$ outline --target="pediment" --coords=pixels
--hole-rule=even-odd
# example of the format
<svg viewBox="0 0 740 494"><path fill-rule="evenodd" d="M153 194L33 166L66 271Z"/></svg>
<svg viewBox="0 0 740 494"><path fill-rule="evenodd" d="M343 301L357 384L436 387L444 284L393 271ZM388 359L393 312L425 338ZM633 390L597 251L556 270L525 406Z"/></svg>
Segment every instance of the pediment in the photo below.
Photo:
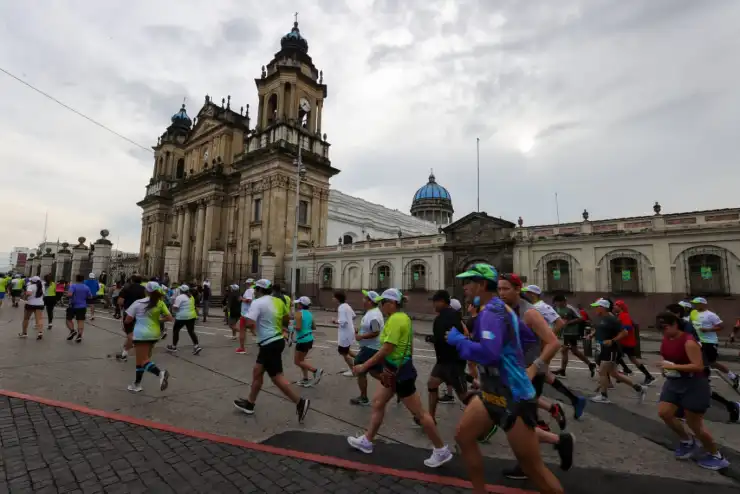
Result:
<svg viewBox="0 0 740 494"><path fill-rule="evenodd" d="M190 135L189 140L191 141L196 140L202 136L210 132L222 123L204 116L202 118L200 114L196 125Z"/></svg>
<svg viewBox="0 0 740 494"><path fill-rule="evenodd" d="M473 212L454 222L443 229L444 233L475 233L482 230L499 229L509 229L515 227L514 223L508 221L500 218L491 217L484 213Z"/></svg>

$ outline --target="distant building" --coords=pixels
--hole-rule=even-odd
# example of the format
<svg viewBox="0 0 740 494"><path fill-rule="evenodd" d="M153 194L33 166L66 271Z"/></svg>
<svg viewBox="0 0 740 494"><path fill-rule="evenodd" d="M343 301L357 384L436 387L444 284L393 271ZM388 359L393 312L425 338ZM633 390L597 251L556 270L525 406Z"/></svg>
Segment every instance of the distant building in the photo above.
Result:
<svg viewBox="0 0 740 494"><path fill-rule="evenodd" d="M28 255L31 251L31 248L21 247L14 247L10 254L9 263L10 268L14 270L23 269L25 266Z"/></svg>

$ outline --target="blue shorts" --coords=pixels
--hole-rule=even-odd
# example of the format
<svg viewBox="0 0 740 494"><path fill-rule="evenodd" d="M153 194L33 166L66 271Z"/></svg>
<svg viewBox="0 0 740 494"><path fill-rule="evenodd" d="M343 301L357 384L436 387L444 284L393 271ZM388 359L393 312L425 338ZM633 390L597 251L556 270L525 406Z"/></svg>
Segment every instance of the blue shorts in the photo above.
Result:
<svg viewBox="0 0 740 494"><path fill-rule="evenodd" d="M3 300L5 297L5 292L0 292L0 300Z"/></svg>
<svg viewBox="0 0 740 494"><path fill-rule="evenodd" d="M354 363L356 365L360 365L366 362L375 355L379 351L368 347L361 347L355 358ZM368 370L369 373L373 374L382 372L382 361Z"/></svg>

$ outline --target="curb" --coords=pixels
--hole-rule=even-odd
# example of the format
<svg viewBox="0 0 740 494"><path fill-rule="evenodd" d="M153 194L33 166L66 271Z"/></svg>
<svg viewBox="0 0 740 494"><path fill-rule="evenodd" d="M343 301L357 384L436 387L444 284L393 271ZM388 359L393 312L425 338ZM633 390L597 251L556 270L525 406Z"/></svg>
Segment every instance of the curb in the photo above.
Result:
<svg viewBox="0 0 740 494"><path fill-rule="evenodd" d="M90 408L81 405L0 389L0 396L33 402L57 408L61 408L110 420L128 423L134 425L209 441L243 448L265 453L294 458L300 460L312 462L334 467L381 475L387 475L403 479L467 489L473 488L470 482L459 478L391 468L357 462L335 457L320 455L266 445L236 438L176 427L166 424L116 413ZM536 494L535 492L510 487L487 484L485 491L496 494Z"/></svg>

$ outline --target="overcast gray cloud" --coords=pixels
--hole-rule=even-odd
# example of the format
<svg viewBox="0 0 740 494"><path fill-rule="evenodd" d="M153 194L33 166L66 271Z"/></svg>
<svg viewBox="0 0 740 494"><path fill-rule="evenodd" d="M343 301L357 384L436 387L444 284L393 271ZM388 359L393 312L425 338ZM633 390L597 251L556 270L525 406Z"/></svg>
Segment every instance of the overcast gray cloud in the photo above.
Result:
<svg viewBox="0 0 740 494"><path fill-rule="evenodd" d="M735 206L739 180L737 133L740 126L740 67L736 62L740 46L740 3L733 0L566 0L552 1L476 0L251 1L217 0L207 3L133 0L124 4L78 0L60 3L0 2L0 66L146 147L153 145L185 97L191 117L196 114L206 93L217 99L232 95L232 106L257 105L254 79L279 48L279 38L290 29L295 9L300 11L301 31L309 40L310 53L330 88L323 123L332 145L332 164L343 171L331 183L340 190L401 210L408 210L413 194L433 168L438 181L451 191L457 218L475 208L476 136L481 138L481 209L514 221L520 215L530 224L555 222L554 195L558 191L561 220L576 221L585 207L594 219L648 213L657 199L667 212ZM0 197L0 251L40 241L47 209L50 239L95 238L102 227L126 250L138 249L140 211L136 205L152 172L152 153L106 132L0 73L0 169L4 193Z"/></svg>

